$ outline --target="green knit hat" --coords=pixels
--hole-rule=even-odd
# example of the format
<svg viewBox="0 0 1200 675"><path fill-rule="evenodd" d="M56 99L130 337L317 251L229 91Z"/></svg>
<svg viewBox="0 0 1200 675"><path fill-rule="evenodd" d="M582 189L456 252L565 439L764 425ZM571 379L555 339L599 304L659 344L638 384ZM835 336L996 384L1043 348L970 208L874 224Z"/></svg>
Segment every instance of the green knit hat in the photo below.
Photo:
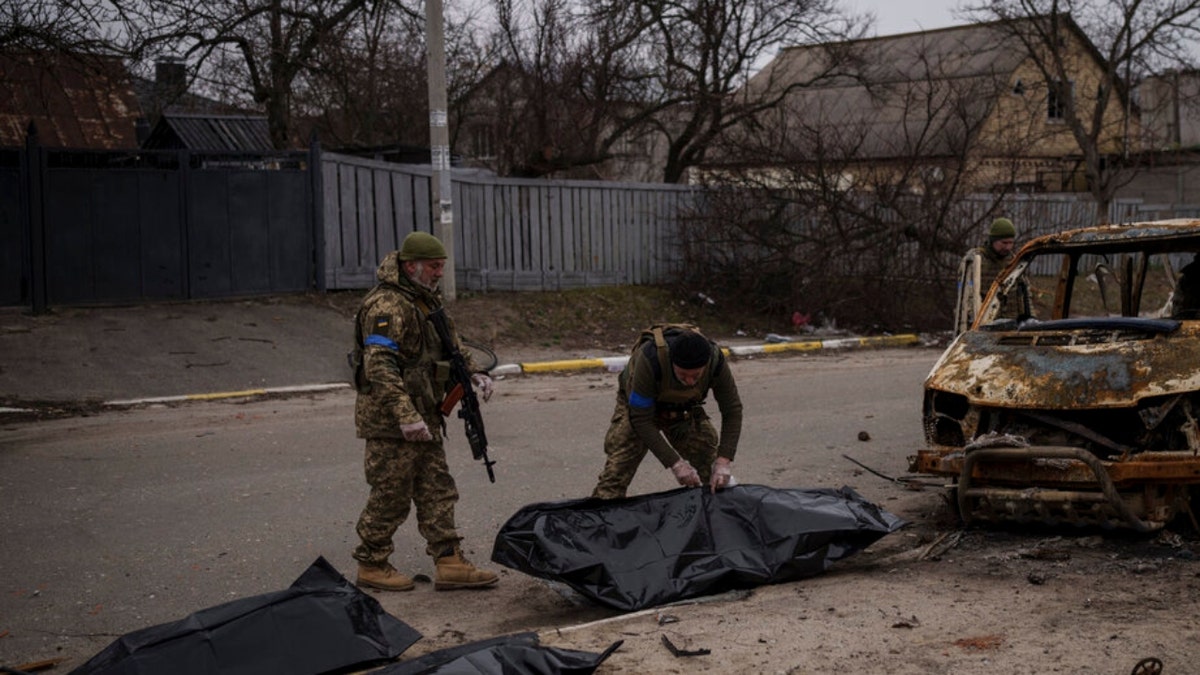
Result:
<svg viewBox="0 0 1200 675"><path fill-rule="evenodd" d="M1001 217L994 220L990 226L989 235L989 240L995 240L1015 238L1016 234L1015 226L1010 219Z"/></svg>
<svg viewBox="0 0 1200 675"><path fill-rule="evenodd" d="M403 261L438 259L443 259L447 258L447 252L441 241L432 235L424 232L416 231L406 236L399 251L398 260Z"/></svg>

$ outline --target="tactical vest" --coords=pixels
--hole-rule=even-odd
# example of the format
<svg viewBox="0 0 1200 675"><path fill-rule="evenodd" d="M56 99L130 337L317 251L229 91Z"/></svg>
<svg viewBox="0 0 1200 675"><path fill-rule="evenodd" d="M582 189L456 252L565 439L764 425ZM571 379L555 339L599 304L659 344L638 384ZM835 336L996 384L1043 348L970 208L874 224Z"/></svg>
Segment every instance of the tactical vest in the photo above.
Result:
<svg viewBox="0 0 1200 675"><path fill-rule="evenodd" d="M695 325L683 323L658 324L643 330L631 353L635 354L652 341L656 349L656 359L650 362L659 383L656 405L660 412L685 409L703 404L714 372L710 367L694 385L684 387L673 375L673 369L670 360L668 338L688 330L704 335Z"/></svg>
<svg viewBox="0 0 1200 675"><path fill-rule="evenodd" d="M367 336L363 332L362 320L384 291L399 293L411 304L420 323L421 337L421 350L414 358L399 358L405 387L422 417L429 417L444 395L450 373L449 362L442 353L441 342L428 318L430 307L410 289L390 283L380 283L368 293L355 316L355 346L347 356L354 373L354 382L357 392L368 394L371 388L364 371L364 349Z"/></svg>

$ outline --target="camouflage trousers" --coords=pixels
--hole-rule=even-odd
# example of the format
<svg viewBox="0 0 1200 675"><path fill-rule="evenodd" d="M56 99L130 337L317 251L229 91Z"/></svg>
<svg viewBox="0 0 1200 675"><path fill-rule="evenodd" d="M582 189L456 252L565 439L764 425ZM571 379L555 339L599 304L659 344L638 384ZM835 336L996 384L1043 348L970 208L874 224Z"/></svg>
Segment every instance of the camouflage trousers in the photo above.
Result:
<svg viewBox="0 0 1200 675"><path fill-rule="evenodd" d="M623 498L648 450L630 424L628 417L628 406L623 403L617 403L605 441L606 462L592 496L604 499ZM662 429L663 433L674 449L696 469L702 482L707 485L710 480L712 466L717 457L718 437L716 429L701 409L697 408L696 413L684 420Z"/></svg>
<svg viewBox="0 0 1200 675"><path fill-rule="evenodd" d="M353 557L364 565L384 565L394 550L393 536L409 514L411 505L415 505L418 531L427 542L426 553L435 558L449 548L457 547L461 539L456 530L454 510L458 494L441 442L410 442L399 439L374 438L366 441L365 474L370 491L367 503L357 523L356 530L361 542L354 550Z"/></svg>

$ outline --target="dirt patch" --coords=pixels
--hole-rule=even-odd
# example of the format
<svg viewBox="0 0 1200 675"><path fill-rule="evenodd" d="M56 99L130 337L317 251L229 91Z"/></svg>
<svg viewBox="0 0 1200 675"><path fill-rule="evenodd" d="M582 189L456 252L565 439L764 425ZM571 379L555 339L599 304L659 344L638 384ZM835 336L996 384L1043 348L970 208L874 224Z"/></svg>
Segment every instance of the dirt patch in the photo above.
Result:
<svg viewBox="0 0 1200 675"><path fill-rule="evenodd" d="M503 355L538 350L568 353L605 352L623 353L631 347L641 329L656 323L682 322L694 324L718 341L736 338L762 338L771 333L790 336L802 336L815 329L807 324L796 325L790 317L766 317L743 308L722 305L703 295L659 286L610 286L550 292L517 292L461 293L449 306L462 334L469 339L491 347ZM305 301L329 306L352 317L365 291L339 291L320 295L296 296Z"/></svg>

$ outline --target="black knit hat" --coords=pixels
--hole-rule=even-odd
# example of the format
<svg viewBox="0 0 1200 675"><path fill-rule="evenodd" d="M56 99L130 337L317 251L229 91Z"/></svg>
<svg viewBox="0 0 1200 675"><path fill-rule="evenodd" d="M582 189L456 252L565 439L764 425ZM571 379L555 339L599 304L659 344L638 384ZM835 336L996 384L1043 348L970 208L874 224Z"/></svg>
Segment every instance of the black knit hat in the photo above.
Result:
<svg viewBox="0 0 1200 675"><path fill-rule="evenodd" d="M693 369L702 367L708 364L712 353L711 343L702 335L693 331L685 331L670 343L670 358L673 365L686 369Z"/></svg>

